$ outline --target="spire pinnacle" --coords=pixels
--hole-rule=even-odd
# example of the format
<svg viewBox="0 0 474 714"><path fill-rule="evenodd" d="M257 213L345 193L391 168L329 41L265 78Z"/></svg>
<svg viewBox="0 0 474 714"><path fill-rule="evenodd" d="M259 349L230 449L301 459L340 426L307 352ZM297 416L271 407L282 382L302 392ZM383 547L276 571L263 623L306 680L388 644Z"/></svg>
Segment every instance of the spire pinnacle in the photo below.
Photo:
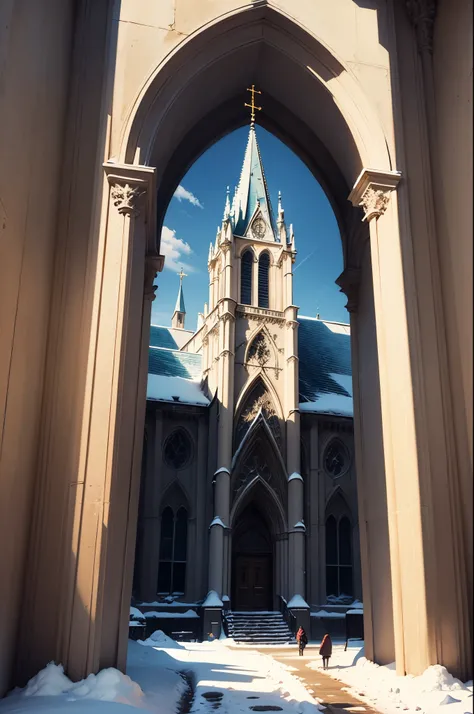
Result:
<svg viewBox="0 0 474 714"><path fill-rule="evenodd" d="M231 187L227 186L226 193L226 200L223 218L224 221L228 219L230 215L231 210L230 201L230 188Z"/></svg>

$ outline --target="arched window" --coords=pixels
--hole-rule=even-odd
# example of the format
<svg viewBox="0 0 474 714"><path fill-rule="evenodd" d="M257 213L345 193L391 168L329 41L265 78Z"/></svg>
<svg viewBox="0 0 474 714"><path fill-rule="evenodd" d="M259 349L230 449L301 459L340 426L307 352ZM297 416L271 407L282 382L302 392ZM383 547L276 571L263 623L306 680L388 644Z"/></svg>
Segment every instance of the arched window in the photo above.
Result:
<svg viewBox="0 0 474 714"><path fill-rule="evenodd" d="M264 308L269 308L269 273L270 259L268 253L264 252L259 258L258 275L258 306Z"/></svg>
<svg viewBox="0 0 474 714"><path fill-rule="evenodd" d="M243 254L241 260L241 293L240 300L242 304L250 305L252 300L252 282L253 260L253 255L251 250L246 250Z"/></svg>
<svg viewBox="0 0 474 714"><path fill-rule="evenodd" d="M185 594L185 584L187 553L187 527L188 515L185 507L180 507L175 514L169 505L162 511L158 580L157 590L159 594Z"/></svg>
<svg viewBox="0 0 474 714"><path fill-rule="evenodd" d="M352 567L352 531L349 519L345 515L338 519L333 515L329 515L326 520L326 594L338 596L343 595L353 596Z"/></svg>

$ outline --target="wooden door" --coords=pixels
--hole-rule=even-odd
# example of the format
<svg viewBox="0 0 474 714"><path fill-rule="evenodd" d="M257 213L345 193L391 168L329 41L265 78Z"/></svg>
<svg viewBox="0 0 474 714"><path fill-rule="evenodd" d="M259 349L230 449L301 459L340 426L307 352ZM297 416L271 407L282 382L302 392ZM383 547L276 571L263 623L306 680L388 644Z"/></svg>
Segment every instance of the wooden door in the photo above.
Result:
<svg viewBox="0 0 474 714"><path fill-rule="evenodd" d="M268 610L272 608L271 595L271 555L237 555L235 563L235 604L233 604L234 609L239 610Z"/></svg>

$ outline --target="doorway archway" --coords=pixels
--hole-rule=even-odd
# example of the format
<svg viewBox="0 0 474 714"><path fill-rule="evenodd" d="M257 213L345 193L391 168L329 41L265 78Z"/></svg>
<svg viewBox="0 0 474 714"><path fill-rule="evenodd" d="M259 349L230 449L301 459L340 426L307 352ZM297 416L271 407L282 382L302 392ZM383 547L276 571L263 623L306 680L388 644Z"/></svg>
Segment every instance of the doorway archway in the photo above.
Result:
<svg viewBox="0 0 474 714"><path fill-rule="evenodd" d="M82 467L71 483L88 484L71 499L65 519L77 535L74 566L61 602L60 658L78 676L111 663L124 667L129 596L131 588L145 394L149 315L155 274L160 265L156 236L169 200L184 171L211 142L244 122L241 88L256 82L267 96L261 123L285 142L305 161L327 192L338 219L342 237L345 269L338 282L347 295L351 315L357 463L358 467L364 591L368 656L382 663L396 658L398 671L416 673L440 659L454 672L461 672L456 643L465 642L461 613L470 611L462 573L450 553L464 553L452 499L444 520L450 542L440 544L435 525L448 490L442 472L450 473L449 446L434 439L443 427L442 379L424 379L426 359L435 360L440 327L432 326L430 341L420 348L421 304L427 314L434 314L430 267L425 283L415 280L409 190L394 169L406 166L402 146L394 146L399 96L384 106L384 121L351 70L330 51L314 25L307 29L267 4L256 3L217 19L206 18L160 63L138 94L126 126L114 134L105 170L103 203L98 210L101 220L94 265L91 329L88 337L87 398L78 415L82 435L94 434L73 444ZM218 454L216 492L229 482L232 450L227 443ZM47 571L41 544L54 536L46 525L36 547L38 571ZM390 583L391 600L382 604L376 590L379 579ZM458 584L459 602L453 604L443 581ZM299 454L293 458L294 489L299 489ZM381 518L388 526L388 537L380 540L377 528ZM104 504L105 516L98 529L96 502ZM232 418L232 403L223 405L221 420ZM407 537L402 526L406 517L417 537ZM383 94L391 98L388 62ZM416 652L408 646L414 630L419 633ZM297 430L297 410L287 415L292 429ZM440 563L432 557L434 540L440 547ZM462 645L463 672L471 647ZM430 219L420 217L423 236ZM87 601L87 629L84 625L84 593ZM419 455L434 454L436 459L421 459ZM456 646L441 647L442 639Z"/></svg>

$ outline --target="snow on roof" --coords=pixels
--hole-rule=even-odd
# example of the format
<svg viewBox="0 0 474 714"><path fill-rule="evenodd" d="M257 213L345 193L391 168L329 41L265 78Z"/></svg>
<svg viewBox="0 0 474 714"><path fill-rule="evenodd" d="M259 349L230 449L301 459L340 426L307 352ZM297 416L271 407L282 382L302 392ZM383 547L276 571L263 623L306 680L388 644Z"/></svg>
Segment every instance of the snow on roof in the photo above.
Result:
<svg viewBox="0 0 474 714"><path fill-rule="evenodd" d="M172 619L181 618L197 618L200 616L194 611L190 609L184 612L178 612L156 611L149 611L144 614L145 618L149 619L162 618L174 618Z"/></svg>
<svg viewBox="0 0 474 714"><path fill-rule="evenodd" d="M311 617L318 618L327 618L340 619L344 619L346 613L342 612L331 612L324 610L318 610L320 611L310 613ZM358 613L361 611L357 611Z"/></svg>
<svg viewBox="0 0 474 714"><path fill-rule="evenodd" d="M353 415L353 405L352 398L336 394L324 394L317 397L316 401L311 401L300 403L299 406L300 412L307 412L341 416L352 417Z"/></svg>
<svg viewBox="0 0 474 714"><path fill-rule="evenodd" d="M175 403L188 404L202 406L209 406L209 400L203 393L200 388L200 383L179 377L175 377L151 374L148 374L147 391L147 399Z"/></svg>
<svg viewBox="0 0 474 714"><path fill-rule="evenodd" d="M299 359L299 411L316 413L353 416L352 397L350 329L348 325L301 316L297 318L299 324L298 337Z"/></svg>

